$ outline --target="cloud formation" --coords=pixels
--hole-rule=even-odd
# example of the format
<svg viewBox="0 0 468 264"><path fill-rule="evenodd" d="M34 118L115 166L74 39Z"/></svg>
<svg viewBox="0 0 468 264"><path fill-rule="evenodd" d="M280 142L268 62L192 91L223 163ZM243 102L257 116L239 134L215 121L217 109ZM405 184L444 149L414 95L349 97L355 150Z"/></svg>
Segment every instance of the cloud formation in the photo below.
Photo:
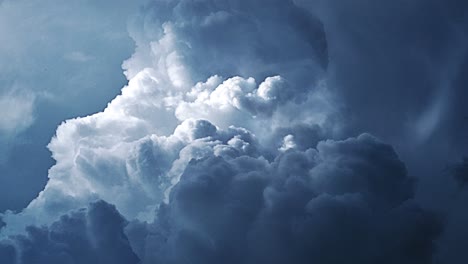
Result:
<svg viewBox="0 0 468 264"><path fill-rule="evenodd" d="M0 135L6 134L17 133L27 128L31 125L34 120L33 109L35 99L33 95L17 95L13 93L9 93L11 94L0 95L0 107L4 113L0 117Z"/></svg>
<svg viewBox="0 0 468 264"><path fill-rule="evenodd" d="M126 228L134 249L144 263L253 263L342 263L348 261L363 263L430 263L434 252L434 241L440 230L440 225L434 216L417 206L411 199L413 195L413 180L406 175L406 169L391 148L366 134L342 141L321 141L316 148L303 151L289 150L270 163L264 159L241 155L233 158L210 156L190 163L171 193L168 204L162 204L155 222L151 224L133 223Z"/></svg>
<svg viewBox="0 0 468 264"><path fill-rule="evenodd" d="M26 235L17 235L0 242L0 259L4 264L23 263L51 264L54 263L104 263L135 264L139 262L138 258L133 252L123 231L126 222L113 206L108 204L103 201L98 201L90 204L88 208L74 211L62 216L59 220L53 223L49 226L38 227L32 226L28 227Z"/></svg>
<svg viewBox="0 0 468 264"><path fill-rule="evenodd" d="M423 142L432 136L444 114L448 102L435 100L428 109L403 101L401 111L392 112L388 120L372 110L381 102L384 110L392 109L396 100L390 86L402 83L382 74L393 67L377 67L386 57L364 55L371 51L374 43L383 44L389 38L366 39L377 34L378 28L366 28L363 47L343 25L356 30L369 23L357 19L367 10L320 1L242 1L186 0L170 1L158 0L150 3L130 25L130 33L136 44L136 51L123 65L128 83L102 112L65 121L58 128L49 146L56 163L49 171L49 180L43 191L20 214L9 211L3 214L1 257L8 260L43 257L43 261L63 261L56 244L70 248L65 256L69 261L86 256L89 262L102 260L96 248L106 257L119 257L115 261L150 263L340 263L349 261L363 263L432 263L436 250L435 241L442 231L438 218L415 200L415 178L408 176L407 169L392 147L361 131L368 129L386 138L391 133L380 128L395 130L405 111L415 114ZM361 0L358 5L368 5L379 25L387 25L382 8ZM73 51L64 57L77 63L86 63L94 59L86 54ZM360 85L388 79L392 82L383 86L383 98L378 97L379 90ZM87 254L74 256L73 235L85 244L76 246ZM85 223L77 236L67 223L71 221ZM98 235L98 246L83 235L90 230ZM118 254L105 246L108 241L117 242ZM354 59L363 55L363 68L353 64ZM406 34L395 39L396 44L406 44ZM113 223L111 231L100 225L105 222ZM401 76L405 70L397 68L397 76ZM116 208L103 202L92 203L101 198ZM354 117L361 114L363 119L355 122ZM122 232L124 227L130 243ZM344 121L344 114L352 115Z"/></svg>
<svg viewBox="0 0 468 264"><path fill-rule="evenodd" d="M167 2L156 2L148 7L141 21L133 23L145 29L144 21L153 30L148 33L140 28L131 32L138 46L135 54L124 64L129 83L104 111L90 116L68 120L59 127L49 146L56 163L49 171L49 181L37 198L20 214L7 213L4 218L9 223L5 232L14 233L31 223L46 223L74 208L84 206L98 197L116 205L122 214L130 219L153 219L154 210L183 172L186 165L192 158L200 158L207 153L242 152L273 158L280 148L288 127L308 127L312 130L328 129L328 119L335 111L331 96L322 80L326 63L322 62L326 55L322 25L310 14L299 9L291 2L280 2L268 6L274 13L260 11L259 6L246 2L232 9L227 2L217 6L210 2L196 4L189 1L181 1L176 4ZM206 49L205 44L213 43L200 35L224 34L226 26L231 33L246 30L257 23L250 37L237 39L232 34L225 34L226 42ZM229 17L234 20L228 23L223 19L212 19L214 12L233 12ZM202 11L203 21L191 21L198 9ZM194 67L194 63L203 58L207 68ZM239 69L251 71L251 77L235 76L242 73ZM278 45L295 47L278 53ZM250 56L259 52L260 46L264 56ZM175 13L169 18L165 12L169 10ZM243 58L227 64L234 57ZM206 5L207 10L199 8L198 4ZM178 13L194 13L189 17ZM225 74L232 77L223 77L215 74ZM313 27L303 28L304 23ZM309 54L304 57L299 51ZM256 151L256 145L263 146ZM253 135L263 135L259 139ZM225 64L227 68L218 68Z"/></svg>

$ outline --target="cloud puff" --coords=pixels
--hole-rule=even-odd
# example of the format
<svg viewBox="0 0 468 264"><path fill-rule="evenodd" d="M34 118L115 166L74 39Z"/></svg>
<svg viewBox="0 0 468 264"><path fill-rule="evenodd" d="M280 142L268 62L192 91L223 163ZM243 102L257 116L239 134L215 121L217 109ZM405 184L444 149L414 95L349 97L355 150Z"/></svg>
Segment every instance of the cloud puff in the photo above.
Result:
<svg viewBox="0 0 468 264"><path fill-rule="evenodd" d="M33 94L17 94L12 92L6 94L0 95L0 108L3 112L0 118L0 137L6 134L15 134L23 130L28 128L33 122L35 118L33 113L34 109L34 105L35 97Z"/></svg>
<svg viewBox="0 0 468 264"><path fill-rule="evenodd" d="M6 213L4 217L9 226L4 231L8 234L18 232L26 225L36 223L47 223L71 209L83 206L98 197L115 204L124 215L130 219L150 220L158 204L163 201L172 185L177 182L185 167L191 160L214 154L219 156L244 155L258 156L259 148L256 138L246 129L231 127L225 130L220 130L208 121L189 119L180 124L170 136L151 135L136 139L129 138L125 142L125 136L132 133L135 126L142 122L142 128L146 124L140 120L131 121L120 116L109 119L92 116L63 124L58 131L57 137L50 143L57 163L50 171L48 184L36 199L21 214ZM125 131L126 125L130 131ZM120 123L114 122L121 119Z"/></svg>
<svg viewBox="0 0 468 264"><path fill-rule="evenodd" d="M0 242L0 258L4 264L22 264L35 263L39 264L62 263L119 263L124 264L139 263L138 257L133 252L123 231L126 222L113 206L102 201L98 201L90 204L88 208L74 211L62 216L59 220L48 226L39 227L31 226L27 228L27 234L14 236Z"/></svg>
<svg viewBox="0 0 468 264"><path fill-rule="evenodd" d="M366 134L343 141L322 141L316 148L303 151L288 150L270 163L264 159L242 155L232 158L210 156L191 162L170 194L169 203L162 204L154 224L131 223L127 228L127 232L136 252L145 263L185 263L189 261L196 263L311 263L340 263L348 261L363 263L430 263L434 252L434 241L440 230L440 224L434 216L416 205L412 200L413 192L413 180L407 176L405 167L391 148Z"/></svg>

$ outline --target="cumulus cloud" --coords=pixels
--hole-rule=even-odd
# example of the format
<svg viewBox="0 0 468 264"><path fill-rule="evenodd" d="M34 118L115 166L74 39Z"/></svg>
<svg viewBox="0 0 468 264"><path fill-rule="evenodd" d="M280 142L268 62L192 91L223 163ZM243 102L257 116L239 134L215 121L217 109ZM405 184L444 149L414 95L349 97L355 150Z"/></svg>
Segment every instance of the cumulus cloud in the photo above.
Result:
<svg viewBox="0 0 468 264"><path fill-rule="evenodd" d="M131 251L136 254L142 263L340 263L344 262L375 263L431 263L435 250L435 240L442 229L435 216L418 205L414 198L414 182L392 147L367 134L342 140L343 136L340 93L330 88L329 61L326 29L313 13L298 6L292 1L248 1L180 0L176 1L154 1L130 24L130 33L136 44L136 52L122 64L129 82L102 112L65 121L58 128L49 146L56 163L49 171L49 180L43 191L21 213L5 212L2 216L6 224L1 234L5 239L0 249L3 258L12 261L16 258L41 258L45 261L74 260L76 249L83 249L88 262L111 261L103 256L130 263L138 261ZM94 203L86 210L72 211L98 199L114 204L116 209L103 202ZM126 225L123 217L132 222L124 228L131 245L130 250L121 229ZM58 248L69 248L64 255L54 253ZM82 224L77 227L67 224L75 221ZM106 222L110 223L108 228L99 229ZM89 232L97 234L89 240Z"/></svg>
<svg viewBox="0 0 468 264"><path fill-rule="evenodd" d="M136 252L145 263L221 263L312 263L340 263L348 261L363 263L430 263L435 247L434 241L441 228L436 218L413 202L413 180L407 176L405 167L391 148L367 134L341 141L324 141L319 143L316 149L301 151L290 150L279 156L271 163L262 158L255 158L243 155L229 158L210 156L191 162L172 191L167 205L163 203L153 224L132 223L127 228L127 232Z"/></svg>
<svg viewBox="0 0 468 264"><path fill-rule="evenodd" d="M244 152L228 150L226 146L221 147L220 152L207 151L198 158L190 161L170 193L168 201L162 203L153 222L134 221L128 225L114 207L102 201L91 203L89 208L70 212L47 227L28 227L25 235L13 235L0 244L0 258L8 263L85 263L184 263L188 261L196 263L282 263L291 261L295 263L338 263L351 260L363 263L431 263L435 248L435 239L440 232L440 224L434 215L418 206L413 200L415 182L407 174L406 169L391 147L366 134L358 137L340 141L329 140L320 142L317 147L301 151L290 149L272 161ZM188 122L185 126L198 127L202 137L216 132L210 123L204 122Z"/></svg>
<svg viewBox="0 0 468 264"><path fill-rule="evenodd" d="M213 153L221 156L230 153L242 153L273 158L279 150L276 146L271 147L264 142L278 142L287 135L284 126L310 126L325 130L329 118L335 110L324 82L320 82L326 65L321 58L326 56L322 25L310 14L299 9L291 2L280 1L267 7L276 13L260 11L259 6L246 2L232 9L227 2L215 6L209 1L198 3L207 8L199 15L211 17L214 12L226 10L233 13L227 25L225 19L210 19L209 28L205 22L189 20L200 10L198 4L187 1L175 2L156 2L147 8L143 21L135 21L134 26L144 22L153 30L131 29L137 48L135 53L124 65L129 83L104 111L90 116L68 120L59 127L49 146L56 163L49 171L49 181L37 198L20 214L6 213L4 218L8 224L5 233L16 232L29 223L46 223L71 209L85 205L98 197L116 205L120 212L130 219L148 220L152 218L158 203L164 200L172 186L176 183L189 160ZM226 41L208 49L204 45L213 43L201 36L225 33L227 27ZM256 25L248 38L236 38L234 33ZM278 52L279 45L295 47ZM193 64L202 58L211 63ZM252 74L243 78L241 68ZM255 54L262 50L263 56L245 56ZM299 50L307 51L307 56L300 55ZM174 13L169 17L165 12L170 10ZM206 65L202 69L193 65ZM182 17L183 12L192 14ZM255 67L249 66L254 59ZM310 26L306 31L302 25ZM237 62L234 57L243 58ZM228 67L218 68L227 63ZM253 135L263 135L259 139Z"/></svg>
<svg viewBox="0 0 468 264"><path fill-rule="evenodd" d="M35 263L39 264L62 263L113 263L130 264L139 262L138 257L133 253L126 236L123 231L126 222L113 206L101 201L90 203L89 207L74 211L62 216L59 220L48 226L37 227L33 226L28 227L26 235L16 235L0 242L0 258L4 264L23 264Z"/></svg>

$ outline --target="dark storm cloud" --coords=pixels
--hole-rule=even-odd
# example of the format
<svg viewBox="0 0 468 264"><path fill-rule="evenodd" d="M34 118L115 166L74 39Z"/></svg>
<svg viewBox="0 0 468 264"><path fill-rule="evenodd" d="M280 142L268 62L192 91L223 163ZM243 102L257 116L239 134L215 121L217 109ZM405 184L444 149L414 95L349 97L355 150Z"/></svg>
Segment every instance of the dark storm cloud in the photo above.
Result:
<svg viewBox="0 0 468 264"><path fill-rule="evenodd" d="M243 156L229 160L214 157L191 162L171 193L169 204L162 204L154 224L131 223L127 228L130 241L144 263L342 263L351 261L357 263L430 263L434 252L434 240L440 231L440 225L433 215L417 206L412 200L413 192L413 180L407 176L405 168L390 146L383 144L368 134L342 141L326 141L319 143L317 150L297 151L288 151L270 164L264 160Z"/></svg>
<svg viewBox="0 0 468 264"><path fill-rule="evenodd" d="M443 248L440 261L451 263L465 263L468 258L458 244L467 245L466 233L468 228L463 224L468 218L465 208L466 196L460 194L453 177L449 177L444 169L468 154L468 125L464 118L467 114L468 82L468 2L457 0L440 1L436 0L422 1L371 1L367 0L347 1L296 1L316 15L324 25L330 58L328 85L338 94L343 105L344 126L349 134L369 132L392 144L405 162L411 174L418 178L416 199L425 206L445 214L447 231L440 243ZM459 182L464 177L457 177Z"/></svg>
<svg viewBox="0 0 468 264"><path fill-rule="evenodd" d="M14 236L0 242L0 262L6 264L49 264L58 263L63 264L70 263L92 263L99 264L108 263L135 264L139 261L137 257L133 252L123 231L126 222L113 206L102 201L98 201L93 203L86 209L77 210L65 215L48 227L39 227L31 226L27 228L27 234Z"/></svg>
<svg viewBox="0 0 468 264"><path fill-rule="evenodd" d="M450 168L449 167L450 171L455 179L460 185L460 186L465 187L468 182L468 158L464 158L462 161L454 165Z"/></svg>
<svg viewBox="0 0 468 264"><path fill-rule="evenodd" d="M17 260L15 249L11 244L6 243L2 241L0 241L0 261L1 259L2 263L13 264L11 263L16 263L16 258Z"/></svg>
<svg viewBox="0 0 468 264"><path fill-rule="evenodd" d="M468 4L464 1L453 0L447 1L371 1L367 0L349 1L298 1L299 4L306 6L321 19L325 26L330 58L330 82L334 88L338 90L346 104L347 118L354 130L369 131L390 139L400 140L409 133L414 133L412 140L427 140L437 131L447 137L457 133L452 127L461 123L452 121L464 113L452 111L458 106L459 98L466 98L466 89L456 84L456 79L462 77L466 62L468 38L467 25ZM468 112L465 106L462 112Z"/></svg>

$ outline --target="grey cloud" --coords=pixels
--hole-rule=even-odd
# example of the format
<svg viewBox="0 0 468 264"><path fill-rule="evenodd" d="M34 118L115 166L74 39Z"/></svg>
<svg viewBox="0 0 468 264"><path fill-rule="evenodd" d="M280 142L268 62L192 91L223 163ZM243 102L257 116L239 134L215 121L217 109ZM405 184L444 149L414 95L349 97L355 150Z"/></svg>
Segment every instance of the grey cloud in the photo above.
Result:
<svg viewBox="0 0 468 264"><path fill-rule="evenodd" d="M35 263L39 264L66 263L119 263L124 264L139 263L137 256L133 252L123 231L126 222L113 206L102 201L98 201L90 204L88 208L74 211L62 216L59 220L55 222L48 227L45 226L41 227L31 226L27 228L27 234L14 236L0 242L0 260L6 264L28 264Z"/></svg>
<svg viewBox="0 0 468 264"><path fill-rule="evenodd" d="M468 158L464 158L462 161L454 165L450 168L450 171L457 182L463 187L465 187L468 182Z"/></svg>
<svg viewBox="0 0 468 264"><path fill-rule="evenodd" d="M461 98L466 98L467 47L468 35L466 31L468 6L465 1L454 0L442 1L379 1L360 0L351 2L335 1L304 1L296 0L298 4L306 7L320 19L324 25L328 42L328 50L331 58L329 66L329 87L335 89L344 103L345 121L352 133L370 132L396 145L399 151L411 152L415 148L426 148L420 151L426 152L437 151L441 156L435 158L460 156L468 145L467 138L462 135L468 133L462 118L468 111Z"/></svg>
<svg viewBox="0 0 468 264"><path fill-rule="evenodd" d="M448 237L439 242L447 249L440 260L449 263L466 263L466 255L456 244L468 244L459 234L465 234L467 228L460 223L468 219L462 213L466 199L455 186L457 182L444 169L467 155L468 143L468 127L464 117L468 112L467 103L468 44L468 6L466 1L455 0L441 1L436 0L422 1L371 1L367 0L347 1L307 1L295 0L297 4L306 8L320 19L324 25L330 58L328 70L328 87L334 90L341 103L342 122L346 131L351 134L369 132L393 145L408 167L409 173L419 179L415 198L425 206L441 212L447 217L446 230L451 230Z"/></svg>
<svg viewBox="0 0 468 264"><path fill-rule="evenodd" d="M314 83L326 67L328 58L326 41L323 26L313 15L299 8L290 1L271 1L266 5L257 2L247 1L183 1L155 1L149 6L142 20L134 24L132 32L139 48L131 60L124 63L128 75L132 76L144 67L152 65L144 57L148 50L157 46L148 46L148 42L159 39L164 31L171 30L177 37L179 54L188 65L197 65L189 69L195 81L202 81L213 75L252 77L259 79L263 79L268 76L279 74L293 83L292 87L296 92L305 91ZM165 29L161 28L162 23L167 23ZM145 30L141 31L142 25Z"/></svg>
<svg viewBox="0 0 468 264"><path fill-rule="evenodd" d="M2 260L2 263L13 264L11 263L16 263L16 258L17 260L15 249L11 244L6 243L2 241L0 241L0 260Z"/></svg>
<svg viewBox="0 0 468 264"><path fill-rule="evenodd" d="M161 205L158 215L153 224L131 223L126 230L132 244L144 263L301 263L340 263L349 261L363 263L430 263L435 251L435 240L441 228L436 217L418 206L412 199L413 193L412 180L407 175L403 165L391 148L368 135L342 141L327 141L319 143L317 150L297 151L291 150L278 157L272 164L260 159L244 156L227 160L220 157L213 157L191 162L170 195L169 203Z"/></svg>
<svg viewBox="0 0 468 264"><path fill-rule="evenodd" d="M287 127L281 127L276 130L273 137L277 145L274 147L279 148L278 142L279 142L278 138L283 138L288 135L292 135L296 144L298 149L303 151L307 149L315 147L319 141L325 139L325 134L322 128L315 124L298 124L293 126Z"/></svg>

